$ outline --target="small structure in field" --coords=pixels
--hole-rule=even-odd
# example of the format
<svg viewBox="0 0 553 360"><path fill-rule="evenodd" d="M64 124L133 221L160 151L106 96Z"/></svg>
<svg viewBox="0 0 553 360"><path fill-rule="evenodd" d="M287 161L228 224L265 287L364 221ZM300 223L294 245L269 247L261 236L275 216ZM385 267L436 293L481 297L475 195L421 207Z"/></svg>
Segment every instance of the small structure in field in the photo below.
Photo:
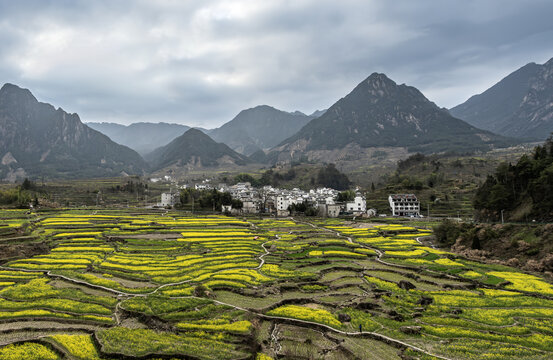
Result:
<svg viewBox="0 0 553 360"><path fill-rule="evenodd" d="M158 206L163 207L173 207L180 199L180 194L177 192L167 192L161 194L161 201L158 205Z"/></svg>

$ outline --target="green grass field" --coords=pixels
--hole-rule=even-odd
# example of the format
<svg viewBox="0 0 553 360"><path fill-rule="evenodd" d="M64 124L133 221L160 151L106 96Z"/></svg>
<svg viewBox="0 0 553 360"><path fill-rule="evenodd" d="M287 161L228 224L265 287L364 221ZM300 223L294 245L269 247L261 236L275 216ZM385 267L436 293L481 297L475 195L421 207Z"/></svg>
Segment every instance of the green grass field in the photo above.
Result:
<svg viewBox="0 0 553 360"><path fill-rule="evenodd" d="M470 261L451 253L424 246L418 239L432 234L423 223L375 223L334 220L254 219L218 216L192 216L179 212L158 212L139 209L117 210L63 210L33 213L17 210L0 210L0 228L11 229L0 234L0 241L18 245L26 244L34 251L4 258L0 271L0 359L107 359L134 358L253 359L432 359L549 359L553 357L553 286L540 277L503 266Z"/></svg>

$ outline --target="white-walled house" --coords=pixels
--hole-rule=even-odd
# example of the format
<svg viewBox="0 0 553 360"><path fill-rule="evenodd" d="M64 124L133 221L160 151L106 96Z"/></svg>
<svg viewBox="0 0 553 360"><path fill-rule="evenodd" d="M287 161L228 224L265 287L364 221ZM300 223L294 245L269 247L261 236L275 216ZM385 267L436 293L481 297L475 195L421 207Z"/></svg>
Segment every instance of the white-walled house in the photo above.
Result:
<svg viewBox="0 0 553 360"><path fill-rule="evenodd" d="M173 207L180 199L180 194L178 193L172 192L168 192L166 193L162 193L161 196L161 201L158 206L165 207Z"/></svg>
<svg viewBox="0 0 553 360"><path fill-rule="evenodd" d="M365 213L366 211L366 201L364 197L358 194L354 199L352 202L347 202L346 205L346 210L347 212L358 213Z"/></svg>
<svg viewBox="0 0 553 360"><path fill-rule="evenodd" d="M420 203L417 198L414 194L391 194L388 199L393 216L420 216Z"/></svg>
<svg viewBox="0 0 553 360"><path fill-rule="evenodd" d="M250 214L258 213L259 211L259 203L255 201L251 200L247 200L246 199L242 200L243 205L242 210L243 213Z"/></svg>
<svg viewBox="0 0 553 360"><path fill-rule="evenodd" d="M287 210L291 203L287 197L283 196L276 196L276 207L277 211Z"/></svg>

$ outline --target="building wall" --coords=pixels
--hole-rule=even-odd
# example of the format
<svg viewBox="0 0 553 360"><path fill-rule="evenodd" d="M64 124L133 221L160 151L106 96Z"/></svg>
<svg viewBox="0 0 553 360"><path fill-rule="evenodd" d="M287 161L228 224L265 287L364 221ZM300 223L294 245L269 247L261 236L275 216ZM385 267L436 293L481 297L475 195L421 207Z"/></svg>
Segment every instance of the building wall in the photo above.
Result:
<svg viewBox="0 0 553 360"><path fill-rule="evenodd" d="M389 196L389 202L393 217L394 216L403 216L420 215L420 202L416 199L409 201L404 200L406 199L393 199L392 196Z"/></svg>
<svg viewBox="0 0 553 360"><path fill-rule="evenodd" d="M346 208L348 212L365 212L366 210L366 200L359 196L356 196L353 202L349 202L346 204Z"/></svg>
<svg viewBox="0 0 553 360"><path fill-rule="evenodd" d="M161 199L160 206L164 207L169 206L174 206L176 202L177 202L179 198L179 194L169 193L162 193L161 195Z"/></svg>

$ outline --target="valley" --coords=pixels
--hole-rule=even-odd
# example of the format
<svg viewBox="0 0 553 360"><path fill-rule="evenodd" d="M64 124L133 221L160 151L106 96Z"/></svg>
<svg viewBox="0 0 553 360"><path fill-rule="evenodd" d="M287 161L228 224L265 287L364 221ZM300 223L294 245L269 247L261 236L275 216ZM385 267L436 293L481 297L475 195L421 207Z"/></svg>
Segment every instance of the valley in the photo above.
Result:
<svg viewBox="0 0 553 360"><path fill-rule="evenodd" d="M0 309L0 360L553 360L553 57L552 2L428 2L421 1L263 2L213 1L76 1L0 1Z"/></svg>
<svg viewBox="0 0 553 360"><path fill-rule="evenodd" d="M13 242L17 237L26 236L27 242L44 244L48 249L41 254L3 258L0 272L2 305L0 330L1 356L8 358L31 350L48 359L144 358L169 356L177 358L204 359L338 358L413 359L546 359L551 357L551 334L543 325L548 323L553 313L553 287L541 278L504 266L472 261L452 253L424 245L419 240L432 236L432 229L422 223L417 225L317 219L199 216L173 211L60 209L33 213L17 210L3 210L0 215L3 230L2 243Z"/></svg>

